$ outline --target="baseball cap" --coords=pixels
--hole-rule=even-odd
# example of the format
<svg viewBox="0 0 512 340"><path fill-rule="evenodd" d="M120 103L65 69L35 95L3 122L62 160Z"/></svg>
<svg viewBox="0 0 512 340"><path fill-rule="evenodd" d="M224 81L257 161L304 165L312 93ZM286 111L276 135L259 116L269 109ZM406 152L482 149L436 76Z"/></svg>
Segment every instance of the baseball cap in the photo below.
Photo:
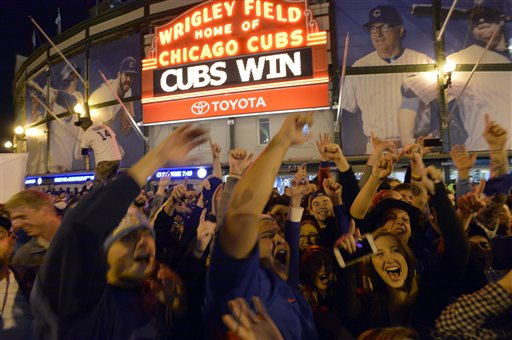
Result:
<svg viewBox="0 0 512 340"><path fill-rule="evenodd" d="M141 229L147 229L151 231L153 238L155 237L155 233L148 220L141 212L131 211L126 214L123 218L119 224L105 240L104 243L104 247L105 253L113 243L122 237L134 231Z"/></svg>
<svg viewBox="0 0 512 340"><path fill-rule="evenodd" d="M91 122L92 124L92 120L88 117L81 117L73 124L76 126L80 126L84 123L87 122Z"/></svg>
<svg viewBox="0 0 512 340"><path fill-rule="evenodd" d="M61 68L60 75L61 81L70 80L71 74L74 74L73 68L74 69L79 73L81 73L81 68L77 66L77 65L74 61L70 61L70 63L72 67L66 63L62 69Z"/></svg>
<svg viewBox="0 0 512 340"><path fill-rule="evenodd" d="M473 24L477 24L486 22L493 23L497 23L506 18L504 17L501 12L493 8L486 6L477 6L467 10L467 16L469 21Z"/></svg>
<svg viewBox="0 0 512 340"><path fill-rule="evenodd" d="M119 72L124 73L138 74L138 72L136 66L137 64L136 59L130 56L123 59L120 65Z"/></svg>
<svg viewBox="0 0 512 340"><path fill-rule="evenodd" d="M369 12L369 22L365 23L363 26L367 28L372 24L377 23L386 23L395 26L401 25L402 21L401 17L397 10L392 6L385 5L381 5L374 8Z"/></svg>

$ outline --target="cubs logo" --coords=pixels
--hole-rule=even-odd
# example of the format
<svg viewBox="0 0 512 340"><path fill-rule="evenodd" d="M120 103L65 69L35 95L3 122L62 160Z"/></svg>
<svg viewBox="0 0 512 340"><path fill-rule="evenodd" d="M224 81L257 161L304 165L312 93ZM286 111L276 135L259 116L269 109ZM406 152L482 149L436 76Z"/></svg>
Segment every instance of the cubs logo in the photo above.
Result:
<svg viewBox="0 0 512 340"><path fill-rule="evenodd" d="M379 9L375 9L372 14L374 18L380 17L381 13L381 10Z"/></svg>

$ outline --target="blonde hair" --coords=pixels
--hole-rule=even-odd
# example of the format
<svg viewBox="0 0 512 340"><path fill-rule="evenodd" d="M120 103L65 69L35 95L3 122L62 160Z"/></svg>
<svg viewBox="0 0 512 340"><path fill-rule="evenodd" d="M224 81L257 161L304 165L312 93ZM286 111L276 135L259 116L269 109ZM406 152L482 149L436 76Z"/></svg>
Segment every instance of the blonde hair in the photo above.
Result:
<svg viewBox="0 0 512 340"><path fill-rule="evenodd" d="M38 210L44 207L44 206L53 207L50 196L47 194L41 191L33 189L27 189L16 194L9 199L5 204L5 208L9 211L13 209L25 207L31 209Z"/></svg>

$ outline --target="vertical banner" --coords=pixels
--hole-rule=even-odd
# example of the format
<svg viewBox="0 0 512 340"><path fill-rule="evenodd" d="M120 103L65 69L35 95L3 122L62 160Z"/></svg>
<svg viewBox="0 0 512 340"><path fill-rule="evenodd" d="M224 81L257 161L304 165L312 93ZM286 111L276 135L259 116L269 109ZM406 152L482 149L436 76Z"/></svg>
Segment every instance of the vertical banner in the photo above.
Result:
<svg viewBox="0 0 512 340"><path fill-rule="evenodd" d="M80 153L79 137L82 132L79 127L73 125L79 117L79 113L83 112L84 102L84 85L80 80L73 70L65 61L52 65L50 72L50 82L48 108L59 118L58 120L50 113L47 115L49 119L48 127L49 147L49 172L64 172L85 169L85 164ZM70 64L83 78L85 69L85 56L82 54L77 56L69 58Z"/></svg>
<svg viewBox="0 0 512 340"><path fill-rule="evenodd" d="M27 153L20 153L12 154L0 153L0 183L3 183L0 187L0 204L7 202L13 195L23 190L26 172L28 155Z"/></svg>
<svg viewBox="0 0 512 340"><path fill-rule="evenodd" d="M48 72L42 71L30 79L26 83L24 96L25 108L25 120L18 123L21 125L28 126L32 124L36 124L42 122L46 119L46 110L42 104L47 105L47 88ZM26 145L28 154L27 170L29 174L41 174L47 172L47 147L48 139L46 123L42 123L34 127L25 130Z"/></svg>
<svg viewBox="0 0 512 340"><path fill-rule="evenodd" d="M509 41L511 5L509 1L458 1L443 37L446 57L454 69L450 74L446 70L439 75L452 82L448 88L447 126L442 127L438 102L437 71L422 64L431 64L435 63L432 5L411 0L401 1L347 1L335 1L338 49L338 58L343 55L345 33L350 32L350 47L348 53L348 69L341 100L342 112L342 141L344 151L350 155L371 153L372 149L370 138L372 134L386 140L392 140L402 145L412 143L422 136L441 137L443 128L448 128L450 145L465 144L469 150L476 151L489 149L482 136L484 124L484 113L489 113L496 122L511 132L512 89ZM440 23L444 22L453 1L442 1ZM479 66L469 82L471 70L478 61ZM486 44L491 47L484 53Z"/></svg>
<svg viewBox="0 0 512 340"><path fill-rule="evenodd" d="M127 114L137 122L141 121L141 115L140 100L128 100L140 97L140 35L135 35L99 46L91 47L89 57L89 82L90 86L88 102L92 120L106 124L115 132L118 143L125 152L121 164L122 168L130 166L144 154L144 142L136 132L131 124ZM112 88L122 100L126 100L125 105L129 112L125 112L112 93ZM101 79L100 70L108 79L108 85Z"/></svg>

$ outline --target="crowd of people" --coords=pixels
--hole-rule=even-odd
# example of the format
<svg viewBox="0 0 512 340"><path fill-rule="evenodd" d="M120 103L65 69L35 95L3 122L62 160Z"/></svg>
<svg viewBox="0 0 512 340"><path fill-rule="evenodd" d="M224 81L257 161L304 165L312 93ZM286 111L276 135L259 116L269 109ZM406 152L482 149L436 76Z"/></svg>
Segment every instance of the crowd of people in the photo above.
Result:
<svg viewBox="0 0 512 340"><path fill-rule="evenodd" d="M0 210L0 338L11 339L211 339L223 338L258 339L402 339L438 338L477 339L512 339L512 220L510 211L512 179L506 147L510 137L505 129L486 116L483 137L489 145L491 178L473 184L469 174L477 158L460 145L453 146L450 156L459 173L453 193L440 170L423 162L428 149L420 141L398 150L396 142L371 137L373 151L359 181L339 145L332 142L329 134L323 133L316 140L320 161L317 175L310 181L305 165L298 166L289 188L281 195L272 187L287 150L311 137L303 132L304 125L313 125L313 113L288 115L280 129L257 158L243 149L229 150L229 174L223 183L219 146L212 142L213 173L195 189L181 183L170 187L170 177L163 176L155 193L142 191L149 177L161 167L187 165L189 151L208 140L203 129L191 124L182 125L124 173L100 188L87 185L73 200L29 188L13 196ZM409 164L404 183L390 177L398 160ZM359 257L363 240L369 240L372 250Z"/></svg>

